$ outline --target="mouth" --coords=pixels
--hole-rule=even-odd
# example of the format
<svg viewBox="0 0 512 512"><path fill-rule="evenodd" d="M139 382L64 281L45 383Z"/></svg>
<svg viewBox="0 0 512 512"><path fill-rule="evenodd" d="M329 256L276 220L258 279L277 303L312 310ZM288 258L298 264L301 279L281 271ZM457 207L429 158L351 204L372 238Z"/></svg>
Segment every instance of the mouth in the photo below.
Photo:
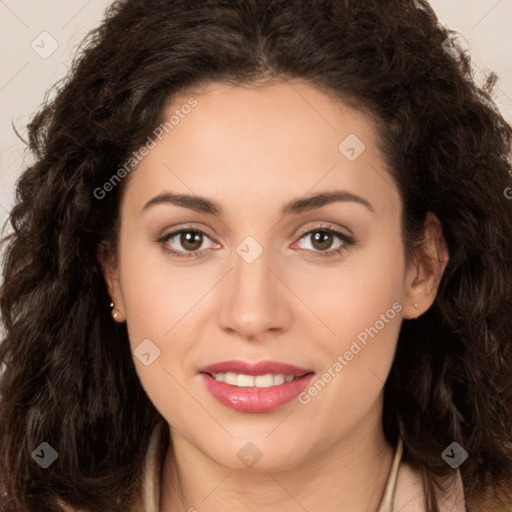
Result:
<svg viewBox="0 0 512 512"><path fill-rule="evenodd" d="M294 399L307 385L315 373L310 370L278 362L268 361L253 364L242 361L227 361L201 368L199 372L208 391L222 404L237 411L258 413L274 411Z"/></svg>
<svg viewBox="0 0 512 512"><path fill-rule="evenodd" d="M299 378L295 375L275 374L254 375L239 374L232 372L225 373L207 374L218 382L224 382L232 386L243 387L247 387L266 388L279 385L293 381Z"/></svg>

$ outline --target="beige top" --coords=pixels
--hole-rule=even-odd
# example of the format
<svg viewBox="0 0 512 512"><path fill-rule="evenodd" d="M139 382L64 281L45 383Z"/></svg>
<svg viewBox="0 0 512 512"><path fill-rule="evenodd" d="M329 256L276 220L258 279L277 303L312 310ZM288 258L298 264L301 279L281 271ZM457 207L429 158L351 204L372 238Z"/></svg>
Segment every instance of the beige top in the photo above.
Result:
<svg viewBox="0 0 512 512"><path fill-rule="evenodd" d="M401 437L396 448L381 503L377 512L427 512L425 500L422 487L417 480L412 476L412 472L406 468L402 472L398 471L404 466L401 462L403 451L403 443ZM153 431L147 452L144 475L142 496L140 501L133 507L131 512L160 512L160 483L163 464L162 445L162 428L167 425L162 422ZM462 483L459 472L456 471L457 482L456 489L440 503L441 512L466 512ZM398 481L404 493L395 497Z"/></svg>

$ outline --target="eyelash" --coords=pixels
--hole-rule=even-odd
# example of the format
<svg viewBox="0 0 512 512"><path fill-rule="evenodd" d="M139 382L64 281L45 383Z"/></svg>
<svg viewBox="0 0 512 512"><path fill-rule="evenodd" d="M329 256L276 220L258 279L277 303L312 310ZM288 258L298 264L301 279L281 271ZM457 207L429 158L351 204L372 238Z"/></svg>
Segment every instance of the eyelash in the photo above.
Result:
<svg viewBox="0 0 512 512"><path fill-rule="evenodd" d="M341 239L344 243L337 248L325 251L312 251L316 253L315 257L332 257L337 256L347 250L347 246L353 246L357 244L356 239L352 236L343 233L328 226L321 225L306 231L300 235L299 240L300 240L306 236L318 232L325 232L333 235ZM169 240L182 233L191 233L202 234L209 238L209 235L203 231L193 227L184 226L178 230L169 233L156 240L163 248L167 252L179 258L199 258L205 256L205 250L198 252L189 252L184 254L185 251L176 251L170 248L166 245ZM310 251L309 249L305 249L306 251Z"/></svg>

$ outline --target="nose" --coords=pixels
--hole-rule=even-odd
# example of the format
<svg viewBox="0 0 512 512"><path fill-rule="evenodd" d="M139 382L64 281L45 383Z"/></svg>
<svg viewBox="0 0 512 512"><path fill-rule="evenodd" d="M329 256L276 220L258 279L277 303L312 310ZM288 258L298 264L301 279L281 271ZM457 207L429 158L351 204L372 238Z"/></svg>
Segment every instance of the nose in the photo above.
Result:
<svg viewBox="0 0 512 512"><path fill-rule="evenodd" d="M234 268L225 279L221 288L219 322L223 329L244 339L253 341L275 336L289 328L292 316L291 301L293 294L286 286L287 279L280 267L271 257L270 251L264 250L252 263L237 254L234 258Z"/></svg>

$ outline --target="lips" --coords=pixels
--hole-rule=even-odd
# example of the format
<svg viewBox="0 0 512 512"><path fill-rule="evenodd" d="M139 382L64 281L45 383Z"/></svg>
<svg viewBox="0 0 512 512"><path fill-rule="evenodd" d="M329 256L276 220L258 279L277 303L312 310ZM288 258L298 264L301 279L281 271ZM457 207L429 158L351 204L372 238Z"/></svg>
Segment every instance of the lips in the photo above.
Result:
<svg viewBox="0 0 512 512"><path fill-rule="evenodd" d="M265 361L253 364L238 360L233 360L209 365L200 369L202 379L209 392L220 402L230 408L242 412L270 412L289 402L304 390L315 373L311 370L275 361Z"/></svg>
<svg viewBox="0 0 512 512"><path fill-rule="evenodd" d="M206 366L200 369L200 373L206 373L210 374L225 373L231 372L232 373L250 375L255 376L269 374L277 374L292 375L298 377L300 377L313 371L288 364L272 361L264 361L257 363L249 363L239 360L233 360L218 363Z"/></svg>

